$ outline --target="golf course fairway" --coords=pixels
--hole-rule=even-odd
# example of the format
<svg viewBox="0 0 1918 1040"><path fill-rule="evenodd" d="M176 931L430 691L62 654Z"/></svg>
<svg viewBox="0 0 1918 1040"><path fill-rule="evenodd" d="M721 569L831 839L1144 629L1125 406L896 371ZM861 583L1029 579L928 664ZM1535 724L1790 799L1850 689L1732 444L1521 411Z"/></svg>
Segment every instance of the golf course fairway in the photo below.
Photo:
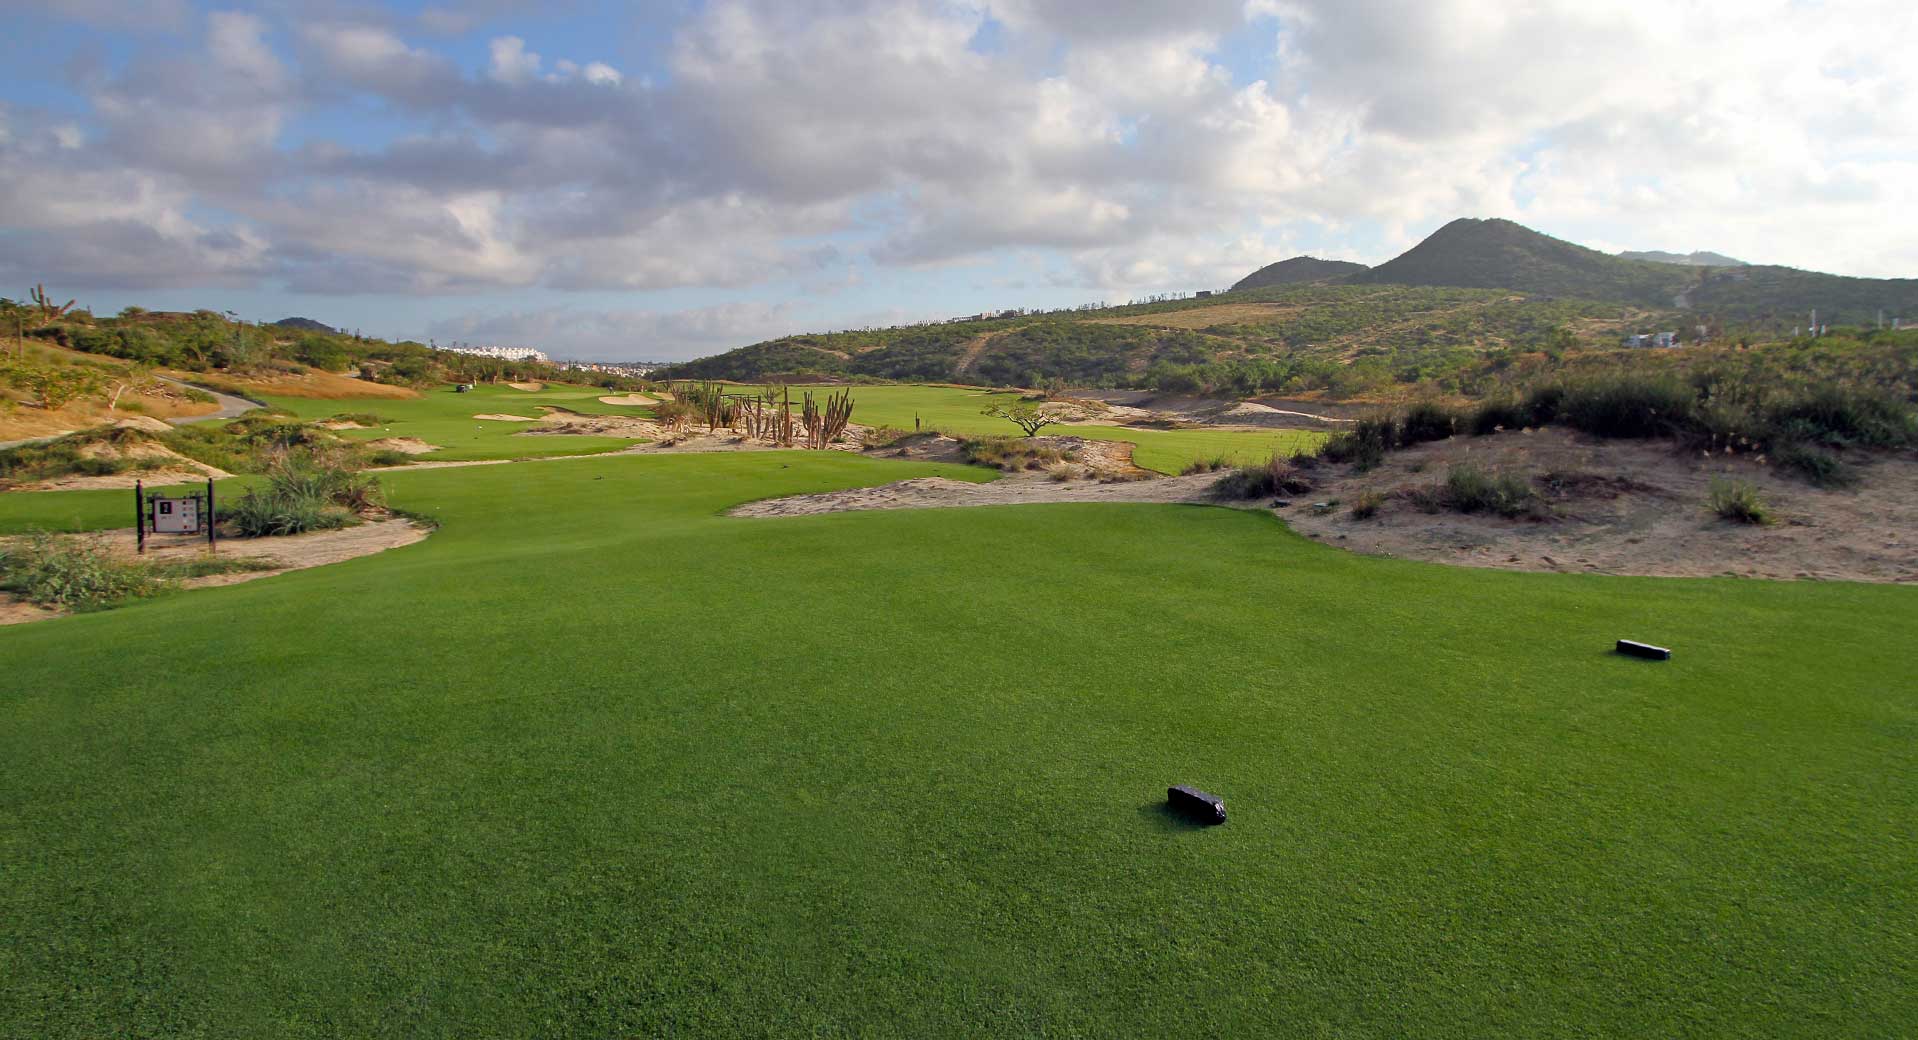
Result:
<svg viewBox="0 0 1918 1040"><path fill-rule="evenodd" d="M1918 683L1912 671L1918 588L1525 574L1367 558L1306 541L1266 514L1200 506L1038 505L744 520L722 514L744 500L979 471L803 452L619 457L381 474L391 502L442 524L426 542L345 563L0 631L0 1037L648 1036L1891 1037L1918 1032ZM1174 782L1223 796L1230 822L1197 829L1162 809ZM118 523L103 498L76 512L8 493L0 509ZM1610 654L1622 636L1674 647L1669 663Z"/></svg>

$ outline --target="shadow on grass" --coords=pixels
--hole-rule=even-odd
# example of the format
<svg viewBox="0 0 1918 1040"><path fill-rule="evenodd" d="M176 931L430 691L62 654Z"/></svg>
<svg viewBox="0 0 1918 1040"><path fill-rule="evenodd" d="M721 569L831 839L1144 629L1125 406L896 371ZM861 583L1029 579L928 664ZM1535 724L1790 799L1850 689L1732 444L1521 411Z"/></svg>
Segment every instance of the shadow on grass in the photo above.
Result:
<svg viewBox="0 0 1918 1040"><path fill-rule="evenodd" d="M1166 801L1153 801L1140 806L1138 812L1154 830L1163 833L1197 832L1207 829L1208 825L1176 812Z"/></svg>

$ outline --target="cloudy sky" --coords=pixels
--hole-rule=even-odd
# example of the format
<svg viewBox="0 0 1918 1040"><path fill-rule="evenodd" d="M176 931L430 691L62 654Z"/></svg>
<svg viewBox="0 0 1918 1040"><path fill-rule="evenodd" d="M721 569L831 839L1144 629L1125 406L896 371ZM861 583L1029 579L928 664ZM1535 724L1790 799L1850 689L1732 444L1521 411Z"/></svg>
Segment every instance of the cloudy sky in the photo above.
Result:
<svg viewBox="0 0 1918 1040"><path fill-rule="evenodd" d="M1751 260L1871 276L1918 276L1918 4L1890 2L1511 0L949 0L375 3L329 0L203 5L193 0L0 0L0 294L20 298L33 281L94 307L225 308L262 321L297 314L379 335L539 345L560 356L669 359L709 353L776 334L1221 287L1266 262L1301 253L1379 263L1456 216L1504 216L1597 248L1713 249Z"/></svg>

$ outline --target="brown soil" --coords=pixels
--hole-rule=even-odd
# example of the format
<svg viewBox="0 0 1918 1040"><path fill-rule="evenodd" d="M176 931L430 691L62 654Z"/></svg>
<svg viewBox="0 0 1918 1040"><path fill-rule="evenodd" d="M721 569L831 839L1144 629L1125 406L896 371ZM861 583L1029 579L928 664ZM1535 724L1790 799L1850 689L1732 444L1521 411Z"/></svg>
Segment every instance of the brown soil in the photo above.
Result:
<svg viewBox="0 0 1918 1040"><path fill-rule="evenodd" d="M430 531L402 518L372 520L352 528L275 538L221 540L217 547L218 556L267 560L275 565L268 569L205 576L180 582L186 589L230 585L360 557L421 541ZM199 537L150 536L145 558L155 560L194 559L206 553L207 547ZM37 621L62 616L61 612L44 609L21 601L10 594L0 593L0 625ZM137 558L137 536L131 528L80 536L107 547L112 554L130 559Z"/></svg>
<svg viewBox="0 0 1918 1040"><path fill-rule="evenodd" d="M371 428L363 424L357 422L342 420L329 420L313 424L319 428L334 431L365 429Z"/></svg>
<svg viewBox="0 0 1918 1040"><path fill-rule="evenodd" d="M1463 565L1526 570L1669 576L1715 576L1918 582L1918 459L1903 457L1858 458L1862 480L1855 489L1820 491L1753 458L1680 452L1670 442L1601 440L1557 429L1459 438L1397 452L1371 473L1338 475L1276 513L1303 535L1357 551ZM1443 483L1451 465L1465 461L1533 479L1552 517L1542 521L1421 510L1414 495ZM1719 519L1706 506L1713 476L1750 481L1778 516L1771 526L1742 525ZM1386 497L1376 518L1352 519L1348 505L1368 490ZM1312 505L1337 501L1330 509Z"/></svg>
<svg viewBox="0 0 1918 1040"><path fill-rule="evenodd" d="M368 447L378 450L389 450L401 452L410 455L418 455L440 450L440 446L429 443L417 438L403 437L390 437L367 442Z"/></svg>
<svg viewBox="0 0 1918 1040"><path fill-rule="evenodd" d="M1268 399L1261 401L1183 397L1136 391L1113 391L1082 399L1069 399L1056 406L1050 402L1041 409L1063 415L1076 424L1170 426L1187 425L1254 430L1265 429L1300 429L1328 431L1351 420L1342 410L1280 399ZM1103 412L1090 406L1104 405Z"/></svg>
<svg viewBox="0 0 1918 1040"><path fill-rule="evenodd" d="M727 513L737 517L773 517L883 509L938 508L1046 503L1121 502L1174 503L1204 503L1217 474L1111 483L1053 481L1046 476L1021 474L982 484L932 477L916 478L877 487L759 501L740 506Z"/></svg>
<svg viewBox="0 0 1918 1040"><path fill-rule="evenodd" d="M302 374L280 373L253 376L211 375L207 373L171 372L166 374L187 381L200 383L228 393L250 396L265 394L314 399L346 399L365 398L408 399L420 396L418 392L409 388L363 380L344 375L316 370L310 370Z"/></svg>
<svg viewBox="0 0 1918 1040"><path fill-rule="evenodd" d="M663 427L647 418L616 415L588 415L551 407L544 407L540 426L523 431L521 435L569 435L623 437L639 439L659 439L664 433ZM499 416L481 416L478 418L503 418Z"/></svg>
<svg viewBox="0 0 1918 1040"><path fill-rule="evenodd" d="M148 463L146 467L109 475L93 476L68 476L18 486L10 490L19 492L118 489L132 488L140 482L155 486L208 479L222 479L232 476L226 471L192 460L158 443L146 442L118 445L108 442L85 445L79 453L87 458L120 459ZM131 420L119 424L154 422L158 420Z"/></svg>
<svg viewBox="0 0 1918 1040"><path fill-rule="evenodd" d="M1279 321L1301 312L1303 308L1293 305L1267 304L1224 304L1166 312L1086 320L1088 324L1123 325L1197 330L1221 325L1260 324Z"/></svg>

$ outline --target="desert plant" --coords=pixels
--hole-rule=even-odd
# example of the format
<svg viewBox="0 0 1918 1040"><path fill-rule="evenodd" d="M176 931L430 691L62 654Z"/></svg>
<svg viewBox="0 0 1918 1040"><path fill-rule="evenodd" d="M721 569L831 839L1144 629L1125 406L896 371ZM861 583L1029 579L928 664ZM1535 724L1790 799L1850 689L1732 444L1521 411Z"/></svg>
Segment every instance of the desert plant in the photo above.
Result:
<svg viewBox="0 0 1918 1040"><path fill-rule="evenodd" d="M1357 493L1349 509L1351 517L1355 519L1370 519L1377 515L1382 505L1384 497L1379 491L1367 490Z"/></svg>
<svg viewBox="0 0 1918 1040"><path fill-rule="evenodd" d="M1444 440L1455 435L1460 427L1459 416L1449 408L1435 402L1421 402L1410 406L1399 420L1397 446L1403 447L1426 442Z"/></svg>
<svg viewBox="0 0 1918 1040"><path fill-rule="evenodd" d="M245 537L279 536L342 527L356 522L357 514L381 505L380 486L371 475L355 471L338 458L325 453L285 453L269 463L266 484L251 489L223 511L223 517L236 533Z"/></svg>
<svg viewBox="0 0 1918 1040"><path fill-rule="evenodd" d="M1780 469L1793 473L1815 486L1823 488L1837 488L1849 486L1855 482L1857 476L1836 454L1824 449L1800 442L1788 442L1777 447L1771 452L1772 460Z"/></svg>
<svg viewBox="0 0 1918 1040"><path fill-rule="evenodd" d="M1035 437L1039 430L1049 425L1059 424L1063 420L1044 414L1036 404L1023 400L1009 405L1003 404L991 406L981 411L983 415L1005 419L1013 423L1023 431L1026 437Z"/></svg>
<svg viewBox="0 0 1918 1040"><path fill-rule="evenodd" d="M1755 485L1750 482L1715 476L1710 483L1708 501L1712 512L1722 519L1741 524L1766 525L1772 521L1770 509L1763 501Z"/></svg>
<svg viewBox="0 0 1918 1040"><path fill-rule="evenodd" d="M1240 468L1228 473L1213 485L1213 496L1225 499L1249 499L1273 496L1306 494L1316 486L1307 474L1290 460L1275 455L1264 463Z"/></svg>
<svg viewBox="0 0 1918 1040"><path fill-rule="evenodd" d="M1448 472L1445 488L1445 502L1452 508L1463 513L1490 512L1510 518L1536 512L1540 505L1536 493L1528 481L1513 474L1487 471L1475 463L1465 462L1453 465Z"/></svg>
<svg viewBox="0 0 1918 1040"><path fill-rule="evenodd" d="M1620 438L1644 438L1676 433L1691 421L1694 399L1693 390L1673 379L1617 374L1587 380L1566 386L1557 407L1557 421L1597 436Z"/></svg>
<svg viewBox="0 0 1918 1040"><path fill-rule="evenodd" d="M1469 432L1475 436L1487 436L1503 430L1521 429L1531 424L1531 414L1521 402L1508 398L1480 402L1472 411L1464 424Z"/></svg>
<svg viewBox="0 0 1918 1040"><path fill-rule="evenodd" d="M165 582L145 567L112 558L104 548L73 538L42 533L27 537L0 551L0 584L28 601L46 607L80 611L102 609L129 598L153 595L165 588Z"/></svg>
<svg viewBox="0 0 1918 1040"><path fill-rule="evenodd" d="M1320 452L1329 461L1347 463L1362 471L1372 469L1382 462L1386 453L1398 445L1398 422L1388 414L1359 419L1346 429L1328 439Z"/></svg>
<svg viewBox="0 0 1918 1040"><path fill-rule="evenodd" d="M814 449L824 449L842 435L854 408L850 390L833 393L829 393L823 407L815 403L812 392L805 392L803 407L803 424L807 432L807 447Z"/></svg>

